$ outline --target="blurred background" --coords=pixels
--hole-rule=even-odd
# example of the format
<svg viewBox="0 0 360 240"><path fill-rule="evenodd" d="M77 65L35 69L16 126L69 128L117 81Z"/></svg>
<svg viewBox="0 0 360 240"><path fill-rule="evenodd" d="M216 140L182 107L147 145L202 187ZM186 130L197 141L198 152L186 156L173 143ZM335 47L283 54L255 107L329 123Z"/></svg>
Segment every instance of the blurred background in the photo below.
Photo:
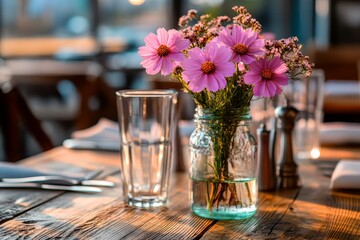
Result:
<svg viewBox="0 0 360 240"><path fill-rule="evenodd" d="M360 1L356 0L186 0L0 0L0 82L2 91L0 99L1 119L0 160L14 161L61 144L73 131L90 127L103 116L116 121L115 90L134 88L157 88L161 86L178 88L177 84L156 76L147 76L140 64L141 60L137 53L138 47L144 44L143 39L150 32L155 32L158 27L177 28L178 19L190 9L196 9L201 13L210 13L214 16L221 15L233 16L232 5L243 5L263 26L263 31L274 33L277 39L297 35L302 44L304 53L310 56L316 67L323 70L325 83L323 110L323 122L347 122L360 123ZM182 119L191 119L193 115L193 106L190 100L185 97L181 113Z"/></svg>

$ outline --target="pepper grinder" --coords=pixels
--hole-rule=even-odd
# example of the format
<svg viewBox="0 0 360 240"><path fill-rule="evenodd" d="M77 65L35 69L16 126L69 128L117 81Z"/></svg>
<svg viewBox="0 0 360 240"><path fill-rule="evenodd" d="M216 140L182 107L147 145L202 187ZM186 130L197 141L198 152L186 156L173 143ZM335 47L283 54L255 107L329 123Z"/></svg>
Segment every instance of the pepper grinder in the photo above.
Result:
<svg viewBox="0 0 360 240"><path fill-rule="evenodd" d="M270 131L266 129L266 124L261 124L257 131L258 143L259 147L258 152L258 166L257 170L258 184L258 189L261 191L268 191L276 189L276 180L275 163L270 156L270 146L269 142L270 138Z"/></svg>
<svg viewBox="0 0 360 240"><path fill-rule="evenodd" d="M280 184L279 188L295 188L299 186L299 176L297 170L297 165L294 160L293 149L292 136L292 132L295 125L295 119L298 113L297 109L287 104L287 106L280 106L275 109L275 115L280 121L280 132L281 136L280 147L280 168L279 172Z"/></svg>

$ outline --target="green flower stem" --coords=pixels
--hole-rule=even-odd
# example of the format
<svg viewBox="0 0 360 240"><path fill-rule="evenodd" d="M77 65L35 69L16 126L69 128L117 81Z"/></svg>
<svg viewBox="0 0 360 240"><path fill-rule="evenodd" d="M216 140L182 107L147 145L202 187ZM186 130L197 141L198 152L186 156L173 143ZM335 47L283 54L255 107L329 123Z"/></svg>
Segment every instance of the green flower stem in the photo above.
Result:
<svg viewBox="0 0 360 240"><path fill-rule="evenodd" d="M210 124L211 130L212 135L211 136L213 144L213 148L215 156L213 165L216 170L217 171L213 171L221 174L215 174L215 178L212 184L212 192L208 199L207 207L210 212L216 204L218 209L220 202L226 200L226 197L224 195L228 191L230 191L229 205L233 204L237 205L239 202L237 195L235 184L227 182L232 180L233 176L230 176L229 171L229 158L231 151L233 147L233 139L240 120L235 120L228 116L221 117L223 118L215 120Z"/></svg>

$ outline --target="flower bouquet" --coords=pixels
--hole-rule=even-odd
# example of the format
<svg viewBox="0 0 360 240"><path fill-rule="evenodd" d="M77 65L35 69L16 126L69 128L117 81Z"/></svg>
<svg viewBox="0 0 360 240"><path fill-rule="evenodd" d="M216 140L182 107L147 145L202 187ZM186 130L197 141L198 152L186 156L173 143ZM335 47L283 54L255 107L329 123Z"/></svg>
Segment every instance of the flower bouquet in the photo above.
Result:
<svg viewBox="0 0 360 240"><path fill-rule="evenodd" d="M148 74L155 74L170 75L175 80L181 83L184 91L192 96L197 106L195 117L197 127L190 139L191 158L192 200L192 208L196 214L205 217L217 219L237 219L249 217L255 212L257 200L255 143L249 132L249 114L250 102L254 97L261 97L270 98L282 93L284 86L288 85L289 79L295 79L301 75L308 77L311 73L311 64L308 57L301 54L301 47L296 37L278 40L265 39L261 32L261 24L243 7L233 6L235 15L232 19L227 16L212 17L208 14L203 15L198 18L196 10L191 10L179 20L180 30L159 28L156 35L151 32L145 39L145 46L139 47L139 54L144 59L141 63Z"/></svg>

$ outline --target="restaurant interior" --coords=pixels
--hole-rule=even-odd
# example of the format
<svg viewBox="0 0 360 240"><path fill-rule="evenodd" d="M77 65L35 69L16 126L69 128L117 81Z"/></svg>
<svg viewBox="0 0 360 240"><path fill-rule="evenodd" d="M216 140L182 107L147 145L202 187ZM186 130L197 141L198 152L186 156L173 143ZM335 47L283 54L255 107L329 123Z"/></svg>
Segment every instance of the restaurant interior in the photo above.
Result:
<svg viewBox="0 0 360 240"><path fill-rule="evenodd" d="M360 2L356 0L245 0L241 1L229 0L68 0L0 0L0 117L0 161L14 162L63 144L65 140L71 138L74 132L92 127L102 119L117 121L115 91L123 89L144 89L173 88L180 90L179 85L168 77L157 75L149 76L140 64L141 60L137 49L144 44L144 37L150 32L155 32L157 28L163 27L167 29L178 28L178 19L190 9L198 9L200 13L210 13L214 15L231 15L231 6L243 4L262 25L263 32L274 34L277 39L297 35L303 51L315 65L316 72L320 74L315 94L320 113L319 126L320 144L345 145L360 148ZM182 132L186 132L186 122L193 119L195 105L188 95L179 93L182 104L179 110L179 123L183 123ZM273 110L254 100L253 123L260 122L272 117Z"/></svg>

